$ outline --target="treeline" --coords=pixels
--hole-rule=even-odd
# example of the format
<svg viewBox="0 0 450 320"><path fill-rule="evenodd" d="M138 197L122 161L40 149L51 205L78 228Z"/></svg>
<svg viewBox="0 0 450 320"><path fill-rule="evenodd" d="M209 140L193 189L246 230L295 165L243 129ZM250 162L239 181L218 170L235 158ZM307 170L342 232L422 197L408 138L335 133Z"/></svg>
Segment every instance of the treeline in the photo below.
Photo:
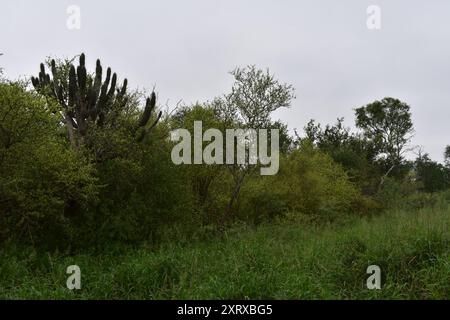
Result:
<svg viewBox="0 0 450 320"><path fill-rule="evenodd" d="M127 79L121 80L108 68L105 73L99 60L92 74L86 68L83 54L72 60L50 60L41 65L39 74L31 79L31 83L2 79L0 85L0 241L34 245L49 248L78 249L120 242L125 244L158 243L164 239L176 239L180 236L203 237L215 232L222 232L235 223L254 225L275 219L292 219L309 223L323 223L340 220L353 215L372 215L403 202L419 207L434 199L431 193L447 189L450 182L450 146L445 151L446 161L443 165L432 161L427 154L419 153L415 161L406 160L405 154L411 151L410 142L413 131L410 106L394 98L386 98L355 109L356 133L344 126L343 119L324 127L312 120L301 133L289 134L286 124L272 119L271 114L279 108L289 107L295 96L292 86L279 81L270 73L252 66L236 69L231 73L235 80L230 92L211 101L178 108L170 113L157 112L157 97L153 91L147 98L142 92L128 90ZM193 131L194 121L203 121L203 130L213 127L224 132L226 128L280 129L280 162L278 175L261 177L257 165L175 165L170 158L174 143L169 138L171 131L180 127Z"/></svg>

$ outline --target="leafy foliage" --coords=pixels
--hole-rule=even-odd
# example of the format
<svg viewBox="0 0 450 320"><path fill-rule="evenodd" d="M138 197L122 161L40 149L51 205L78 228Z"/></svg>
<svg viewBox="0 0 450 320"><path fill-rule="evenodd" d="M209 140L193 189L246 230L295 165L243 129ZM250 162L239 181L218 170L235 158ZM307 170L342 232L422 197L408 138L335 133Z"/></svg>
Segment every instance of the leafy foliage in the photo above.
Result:
<svg viewBox="0 0 450 320"><path fill-rule="evenodd" d="M13 237L20 241L41 243L54 246L64 238L70 240L73 235L73 229L90 203L96 200L98 192L97 180L93 175L93 168L91 164L69 149L60 131L60 125L55 116L50 112L46 102L34 94L26 91L25 86L19 83L5 83L0 85L1 144L0 149L0 213L1 237L5 239Z"/></svg>
<svg viewBox="0 0 450 320"><path fill-rule="evenodd" d="M161 112L156 115L156 95L153 91L148 98L136 91L129 92L126 79L118 86L118 77L108 68L104 79L101 63L97 61L95 73L88 73L83 53L76 68L73 60L48 60L51 76L43 63L38 78L32 78L33 90L25 83L1 81L0 90L0 241L10 240L42 247L77 249L88 247L99 248L116 244L159 244L166 238L176 238L181 235L197 235L212 234L218 229L223 232L236 223L259 225L267 221L292 220L318 224L345 221L352 216L366 216L394 206L406 197L418 207L431 203L435 197L428 194L449 188L448 167L431 161L427 156L420 157L413 163L404 159L412 128L409 106L396 99L386 98L356 110L356 124L363 131L353 134L340 117L335 124L324 127L312 120L305 129L306 138L292 137L286 124L272 119L273 111L289 106L295 97L293 87L278 80L267 70L261 70L253 66L238 68L231 72L235 80L230 92L212 101L183 107L163 118ZM173 144L169 139L170 130L184 127L193 133L195 121L201 120L204 131L213 127L223 133L229 128L280 129L280 172L274 176L259 176L258 165L241 164L176 166L170 157ZM146 101L144 109L140 107L142 99Z"/></svg>
<svg viewBox="0 0 450 320"><path fill-rule="evenodd" d="M393 98L385 98L380 101L376 101L363 107L355 109L356 117L356 124L358 128L362 129L366 138L373 143L381 155L385 154L386 158L390 165L398 165L402 162L406 146L409 142L412 136L413 130L413 124L411 118L410 107L405 103Z"/></svg>
<svg viewBox="0 0 450 320"><path fill-rule="evenodd" d="M431 160L427 154L418 157L415 162L415 168L417 181L422 185L421 189L425 192L431 193L446 190L450 185L450 173L449 169L443 165Z"/></svg>
<svg viewBox="0 0 450 320"><path fill-rule="evenodd" d="M285 123L271 119L274 111L289 106L294 98L293 86L277 81L274 75L253 66L235 69L232 73L235 81L230 92L209 102L182 107L173 114L156 114L156 93L145 98L140 92L128 92L126 79L118 86L118 78L108 67L105 80L99 60L93 74L87 72L83 53L76 68L71 60L49 60L50 76L42 63L39 76L31 79L35 90L25 83L0 80L0 264L0 296L7 298L218 298L335 298L337 291L342 298L440 298L449 296L448 276L448 227L450 170L450 146L445 149L445 164L434 162L425 153L412 162L404 158L413 130L410 107L397 99L387 98L356 109L356 124L360 131L355 133L345 126L342 118L324 127L312 120L305 128L305 137L292 137ZM202 164L178 166L172 162L169 134L173 129L184 128L193 133L195 121L202 121L203 129L216 128L224 135L226 128L280 129L280 170L276 176L260 176L255 164ZM74 256L86 271L86 286L77 297L60 285L66 266L72 263ZM381 291L368 291L363 288L368 263L380 264L392 282ZM390 214L380 215L385 209Z"/></svg>
<svg viewBox="0 0 450 320"><path fill-rule="evenodd" d="M360 193L348 179L347 175L341 166L337 164L326 154L316 149L306 140L295 150L281 159L280 171L276 176L262 177L254 177L243 190L241 214L257 221L283 216L302 215L310 216L312 220L331 221L355 211Z"/></svg>
<svg viewBox="0 0 450 320"><path fill-rule="evenodd" d="M379 181L380 171L379 165L376 160L376 150L372 142L359 134L352 133L349 128L345 127L343 118L339 118L334 125L328 125L323 129L320 124L316 124L314 120L310 121L305 128L306 139L319 149L324 152L330 155L335 161L343 166L347 172L350 180L356 184L366 194L372 194L376 192L376 187Z"/></svg>

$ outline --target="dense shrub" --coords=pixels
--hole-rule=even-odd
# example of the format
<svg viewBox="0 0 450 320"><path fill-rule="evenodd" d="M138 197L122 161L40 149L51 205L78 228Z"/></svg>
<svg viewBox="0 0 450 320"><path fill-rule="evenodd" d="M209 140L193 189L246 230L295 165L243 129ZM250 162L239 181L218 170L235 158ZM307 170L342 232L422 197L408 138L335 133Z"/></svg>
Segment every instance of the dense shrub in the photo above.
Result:
<svg viewBox="0 0 450 320"><path fill-rule="evenodd" d="M160 232L165 226L180 224L188 225L194 222L192 193L186 184L185 174L181 168L174 165L170 157L170 147L162 128L153 133L151 138L143 144L139 144L115 158L98 165L98 176L103 186L100 192L100 201L96 209L96 222L92 225L97 228L97 236L104 242L114 240L124 242L155 241L161 236Z"/></svg>
<svg viewBox="0 0 450 320"><path fill-rule="evenodd" d="M63 93L71 87L65 96L48 89L55 89L41 69L40 80L33 80L37 93L23 83L0 81L0 240L11 240L49 247L75 248L122 244L158 243L167 238L183 238L194 235L207 238L206 233L213 230L225 231L226 227L240 223L258 224L286 217L319 224L345 220L351 216L366 216L400 206L416 209L436 204L435 196L419 191L440 191L447 187L447 168L423 158L415 164L403 160L393 166L373 150L369 137L351 133L339 119L336 125L323 129L312 121L306 128L307 138L289 136L287 126L279 121L273 122L270 116L272 111L289 105L293 95L291 86L279 84L270 74L251 68L234 70L235 86L230 95L205 103L181 108L161 119L154 111L157 97L153 92L142 110L143 93L126 91L126 80L122 87L106 81L99 102L103 108L98 115L93 103L98 87L92 88L93 75L84 74L84 54L80 59L79 77L86 87L77 87L70 61L50 63L53 75ZM194 122L201 120L204 130L215 127L223 133L229 128L280 128L280 170L275 176L260 176L258 165L223 164L174 165L170 155L174 144L169 138L170 130L184 128L193 132ZM87 102L91 106L90 115L83 111ZM109 97L104 94L110 84ZM93 96L85 95L88 87ZM98 81L101 67L97 65ZM203 140L203 147L210 143ZM83 123L81 131L78 121Z"/></svg>
<svg viewBox="0 0 450 320"><path fill-rule="evenodd" d="M277 175L264 177L256 177L244 187L241 203L241 215L256 220L263 218L269 218L290 212L298 214L310 215L316 219L328 221L333 220L341 216L349 214L354 211L355 207L360 201L361 194L349 180L343 168L332 160L330 156L316 149L306 141L298 149L280 159L280 170Z"/></svg>
<svg viewBox="0 0 450 320"><path fill-rule="evenodd" d="M24 85L19 83L2 83L0 87L1 142L0 150L0 231L2 239L13 238L22 241L34 243L41 243L53 246L64 241L64 245L68 245L73 236L75 222L97 197L98 185L93 166L69 148L61 135L59 123L52 113L48 111L48 104L37 96L25 90Z"/></svg>
<svg viewBox="0 0 450 320"><path fill-rule="evenodd" d="M94 130L80 150L71 148L58 114L51 100L45 100L32 92L27 91L23 83L1 83L0 88L0 181L0 235L2 240L13 239L22 243L29 243L51 247L76 247L101 244L113 241L132 243L151 241L160 236L157 232L162 226L173 224L186 224L192 220L191 193L186 188L182 171L173 165L170 158L170 146L167 140L167 131L163 125L149 139L139 143L130 138L127 122L133 114L123 114L116 120L122 122L121 130Z"/></svg>
<svg viewBox="0 0 450 320"><path fill-rule="evenodd" d="M382 186L374 197L382 206L385 209L399 208L405 205L411 197L418 193L419 184L416 182L408 178L400 180L396 179L393 177L389 177L384 180L384 182Z"/></svg>

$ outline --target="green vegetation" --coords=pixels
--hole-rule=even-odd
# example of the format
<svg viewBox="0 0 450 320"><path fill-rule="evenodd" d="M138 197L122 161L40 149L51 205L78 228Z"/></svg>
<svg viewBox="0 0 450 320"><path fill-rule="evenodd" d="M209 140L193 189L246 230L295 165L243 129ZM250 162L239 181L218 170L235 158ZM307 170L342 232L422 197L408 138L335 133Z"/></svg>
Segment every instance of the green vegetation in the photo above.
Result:
<svg viewBox="0 0 450 320"><path fill-rule="evenodd" d="M416 211L404 210L392 211L382 216L371 219L357 219L343 226L311 227L298 222L264 224L255 229L237 225L220 237L198 240L194 243L183 241L168 243L158 248L118 248L106 250L100 254L88 253L71 256L60 254L50 255L30 249L22 250L13 246L0 254L0 296L5 298L110 299L317 299L447 299L450 295L450 210L447 200L440 198L434 207ZM71 292L65 287L66 267L76 263L82 270L82 290ZM366 268L372 264L378 264L384 271L382 290L368 290L365 285L367 277Z"/></svg>
<svg viewBox="0 0 450 320"><path fill-rule="evenodd" d="M355 109L356 132L345 127L341 117L336 124L323 126L311 120L302 133L290 134L286 124L273 120L273 111L290 106L295 96L292 86L279 81L268 70L263 71L251 66L230 72L235 81L229 93L209 101L181 107L168 114L159 111L156 94L128 90L126 78L121 86L109 67L103 80L100 60L92 73L87 70L83 53L76 68L73 60L48 60L51 75L47 74L45 64L41 64L39 75L28 83L0 78L0 275L0 298L392 298L448 298L450 196L450 146L445 149L445 163L437 163L421 152L415 161L407 160L413 126L410 106L392 97ZM175 144L169 137L173 129L184 128L193 134L195 121L202 121L202 131L215 127L225 138L225 129L279 129L280 161L277 175L260 175L261 164L218 164L175 165L170 156ZM380 265L384 279L383 290L369 291L365 286L366 268L372 264ZM73 264L81 266L83 289L72 292L65 287L66 267Z"/></svg>

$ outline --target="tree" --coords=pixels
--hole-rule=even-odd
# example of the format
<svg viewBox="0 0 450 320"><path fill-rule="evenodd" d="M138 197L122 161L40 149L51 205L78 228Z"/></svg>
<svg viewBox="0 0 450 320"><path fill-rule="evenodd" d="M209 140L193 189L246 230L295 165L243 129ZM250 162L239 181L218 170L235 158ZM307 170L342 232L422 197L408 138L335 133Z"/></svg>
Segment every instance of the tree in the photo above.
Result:
<svg viewBox="0 0 450 320"><path fill-rule="evenodd" d="M83 143L90 127L97 127L116 126L117 118L128 106L127 79L124 80L121 87L117 87L117 73L111 74L111 68L107 68L106 79L102 80L102 70L101 61L97 59L95 75L88 74L85 65L85 56L83 52L79 58L79 66L75 67L70 60L57 64L55 60L51 60L49 64L51 69L52 77L46 73L45 65L41 63L38 77L32 77L32 84L38 92L49 98L54 98L59 104L63 122L66 126L71 144L76 150ZM144 110L135 124L133 130L138 141L142 141L146 133L150 131L156 124L161 116L161 111L151 126L147 126L155 108L156 96L152 91L151 97L147 98Z"/></svg>
<svg viewBox="0 0 450 320"><path fill-rule="evenodd" d="M74 227L78 225L91 204L96 202L98 191L97 179L94 175L94 167L79 154L69 147L67 141L60 133L59 117L45 109L46 101L40 95L26 90L27 84L18 82L0 83L0 240L13 238L26 243L43 244L54 246L59 243L70 243L74 235Z"/></svg>
<svg viewBox="0 0 450 320"><path fill-rule="evenodd" d="M1 76L3 72L3 68L0 67L0 76ZM0 56L3 56L3 53L0 53Z"/></svg>
<svg viewBox="0 0 450 320"><path fill-rule="evenodd" d="M271 122L270 115L277 109L290 106L291 100L295 98L293 86L280 82L267 70L265 71L258 69L254 66L249 66L245 68L236 68L231 73L235 80L230 94L225 96L226 102L225 106L229 113L247 128L257 129L262 128L268 128Z"/></svg>
<svg viewBox="0 0 450 320"><path fill-rule="evenodd" d="M182 166L194 196L196 203L204 217L207 223L211 223L214 218L220 210L217 199L216 198L222 194L224 189L228 186L224 181L224 177L227 173L226 168L220 164L198 164L189 166ZM226 126L216 113L214 108L207 103L205 104L196 104L192 106L180 108L171 118L171 127L174 129L183 128L189 130L192 136L194 135L194 121L202 121L202 136L206 130L213 128L220 130L224 135ZM202 151L210 143L203 140L202 147ZM191 142L192 149L194 148Z"/></svg>
<svg viewBox="0 0 450 320"><path fill-rule="evenodd" d="M421 183L422 190L426 192L435 192L444 190L448 188L450 184L450 174L449 169L444 166L443 165L431 160L427 154L419 155L414 164L415 169L416 173L417 181Z"/></svg>
<svg viewBox="0 0 450 320"><path fill-rule="evenodd" d="M324 151L334 149L341 148L345 146L349 141L352 137L352 135L349 128L345 127L343 124L344 118L338 118L336 124L332 126L327 124L324 130L322 128L320 124L316 124L314 120L310 120L305 128L304 128L306 136L311 142Z"/></svg>
<svg viewBox="0 0 450 320"><path fill-rule="evenodd" d="M379 154L384 154L391 165L398 165L402 162L406 148L412 137L414 131L411 117L410 106L400 100L392 98L385 98L380 101L376 101L363 107L355 109L356 117L356 126L362 130L366 138L374 143L378 150Z"/></svg>
<svg viewBox="0 0 450 320"><path fill-rule="evenodd" d="M446 166L450 168L450 145L447 145L444 152L444 159Z"/></svg>
<svg viewBox="0 0 450 320"><path fill-rule="evenodd" d="M25 88L27 84L18 82L0 82L0 165L5 154L15 146L24 142L36 143L40 139L51 133L51 129L55 129L56 125L55 118L43 108L45 101L37 95L27 92ZM52 123L55 127L50 127Z"/></svg>
<svg viewBox="0 0 450 320"><path fill-rule="evenodd" d="M366 139L363 135L352 133L349 128L344 126L344 118L338 118L336 123L332 125L327 124L324 129L312 119L305 128L306 139L312 142L314 146L325 152L331 156L333 160L342 165L346 170L351 180L356 183L364 192L369 194L374 192L373 190L374 180L378 180L378 172L377 167L374 161L375 155L375 151L372 143Z"/></svg>
<svg viewBox="0 0 450 320"><path fill-rule="evenodd" d="M283 107L289 107L293 98L295 98L293 86L280 82L267 70L265 71L258 69L254 66L249 66L245 68L237 68L230 73L235 80L230 93L221 98L216 99L213 105L219 115L225 124L236 125L244 129L261 129L280 128L279 124L272 123L271 118L271 114L276 110ZM228 167L233 177L234 184L226 209L219 222L219 226L222 228L231 215L234 206L246 177L253 172L256 166L242 165L235 164Z"/></svg>
<svg viewBox="0 0 450 320"><path fill-rule="evenodd" d="M362 130L364 136L369 142L373 143L379 157L385 161L387 165L387 169L380 183L380 188L384 180L393 170L401 165L404 159L405 152L414 132L411 117L410 106L400 100L392 98L385 98L380 101L376 101L372 103L355 110L356 118L356 126Z"/></svg>
<svg viewBox="0 0 450 320"><path fill-rule="evenodd" d="M303 216L313 220L329 221L346 215L350 212L356 213L358 204L362 199L359 191L354 184L349 181L347 174L341 165L337 164L329 155L315 147L307 140L302 140L297 149L281 156L280 172L275 176L257 176L250 178L243 187L240 199L239 217L252 221L256 223L279 216L286 215L291 218Z"/></svg>
<svg viewBox="0 0 450 320"><path fill-rule="evenodd" d="M85 66L85 58L83 54L79 58L79 66L75 67L72 60L50 61L51 75L47 74L43 63L38 78L32 79L35 90L46 103L45 108L58 119L58 132L71 153L88 163L93 170L92 175L100 186L97 196L98 201L93 204L86 210L76 208L72 210L79 218L76 227L80 234L78 244L86 245L102 241L117 241L136 242L144 240L149 241L158 236L162 226L175 222L186 223L182 218L191 218L190 203L182 175L170 158L170 143L167 138L166 122L160 120L162 112L155 116L156 98L154 91L146 100L146 105L143 111L140 105L143 95L139 92L127 92L127 79L119 86L117 76L108 68L105 79L99 60L94 74L88 73ZM152 139L147 139L149 131L152 130ZM57 165L64 167L64 161Z"/></svg>

